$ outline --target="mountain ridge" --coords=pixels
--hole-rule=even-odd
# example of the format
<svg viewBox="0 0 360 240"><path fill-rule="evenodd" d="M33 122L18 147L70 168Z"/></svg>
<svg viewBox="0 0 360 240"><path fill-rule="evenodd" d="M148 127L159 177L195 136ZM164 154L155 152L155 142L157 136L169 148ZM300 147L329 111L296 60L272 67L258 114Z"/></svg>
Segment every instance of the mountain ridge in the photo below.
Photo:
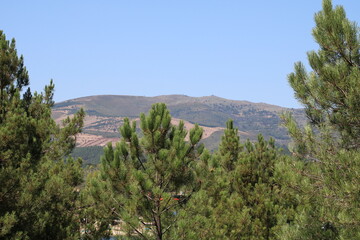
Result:
<svg viewBox="0 0 360 240"><path fill-rule="evenodd" d="M192 97L184 95L163 95L152 97L124 95L95 95L66 100L55 104L53 108L53 117L57 123L61 123L61 120L73 114L82 107L87 113L84 126L83 134L78 136L78 147L103 146L108 142L114 142L118 140L120 135L118 129L125 117L138 121L140 113L147 113L153 103L162 102L166 104L173 118L173 125L183 120L188 131L196 123L204 128L204 134L203 141L210 150L216 149L221 138L222 133L228 119L233 119L235 125L239 130L241 140L255 140L258 134L262 134L267 138L271 137L275 139L278 145L286 147L290 140L285 129L280 126L281 121L278 115L286 111L292 112L295 118L303 125L306 121L305 115L302 109L287 108L265 103L254 103L247 101L231 100L215 96Z"/></svg>
<svg viewBox="0 0 360 240"><path fill-rule="evenodd" d="M293 108L285 107L274 104L272 104L264 102L253 102L245 100L235 100L217 96L215 95L204 96L196 97L190 96L183 94L171 94L167 95L149 96L124 95L104 94L101 94L97 95L92 95L74 98L57 102L54 104L59 104L69 102L69 101L80 100L89 98L104 97L126 97L135 98L133 97L140 98L148 98L153 99L158 98L179 97L199 99L207 99L205 100L212 99L217 99L223 101L238 102L236 103L249 104L262 105L275 107L280 108L293 109L300 110L303 108Z"/></svg>

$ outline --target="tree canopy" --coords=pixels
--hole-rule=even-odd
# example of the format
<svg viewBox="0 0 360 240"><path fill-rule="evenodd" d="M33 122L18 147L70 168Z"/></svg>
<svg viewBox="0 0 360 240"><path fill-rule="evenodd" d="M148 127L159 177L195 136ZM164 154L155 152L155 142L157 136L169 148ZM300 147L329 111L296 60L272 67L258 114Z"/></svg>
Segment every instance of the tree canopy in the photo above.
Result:
<svg viewBox="0 0 360 240"><path fill-rule="evenodd" d="M228 121L218 149L214 152L207 151L201 142L203 131L196 123L190 131L186 129L184 122L174 125L169 111L164 103L153 104L147 115L143 114L132 122L126 117L119 129L121 139L115 144L109 143L104 149L100 165L88 174L85 185L81 160L68 157L76 144L76 136L82 130L85 113L81 110L63 121L61 126L53 122L51 110L53 105L54 85L52 80L41 94L25 88L30 84L23 57L17 55L15 40L8 41L0 30L0 239L100 239L113 234L135 239L360 239L360 41L359 27L348 19L342 6L333 7L331 0L323 0L323 9L315 15L314 39L319 45L319 50L308 52L308 59L312 72L307 72L303 63L296 63L294 71L287 77L297 99L304 105L310 123L302 129L288 113L283 115L284 124L293 141L290 147L291 155L286 155L276 147L273 139L266 139L260 134L257 141L242 140L232 120Z"/></svg>
<svg viewBox="0 0 360 240"><path fill-rule="evenodd" d="M183 121L176 126L171 124L171 116L165 104L154 104L147 115L143 114L140 116L141 138L136 130L136 121L130 123L129 119L124 119L124 124L120 127L121 141L116 144L115 148L109 143L104 150L104 155L101 160L100 172L90 179L88 188L95 207L103 209L107 214L100 216L105 223L115 220L122 222L121 227L123 232L129 235L135 234L144 239L169 239L169 231L176 223L179 217L177 213L196 188L197 184L193 166L195 161L201 154L203 147L199 144L202 134L202 129L196 125L189 133L185 129Z"/></svg>
<svg viewBox="0 0 360 240"><path fill-rule="evenodd" d="M316 25L312 33L319 46L319 50L308 52L309 63L313 71L307 74L303 63L296 63L294 73L289 74L289 83L294 89L296 98L304 105L310 124L302 130L288 114L284 116L285 124L294 142L292 149L294 160L287 165L283 164L283 170L288 179L287 184L289 192L299 196L300 203L297 209L297 214L294 223L283 227L283 238L300 239L356 239L360 237L360 206L357 199L359 190L360 122L360 51L360 36L357 24L347 19L343 7L339 6L333 8L331 0L323 0L323 10L314 15ZM291 176L285 173L293 173Z"/></svg>
<svg viewBox="0 0 360 240"><path fill-rule="evenodd" d="M22 56L18 58L15 46L15 40L7 41L4 34L0 32L0 153L0 239L73 239L79 237L79 225L77 221L76 208L77 192L76 188L82 181L83 176L80 162L67 157L76 144L76 134L80 132L83 125L84 111L80 111L71 119L65 119L61 128L54 121L51 116L51 110L54 85L51 80L50 85L45 87L44 93L31 93L29 88L21 98L21 89L29 84L29 80Z"/></svg>
<svg viewBox="0 0 360 240"><path fill-rule="evenodd" d="M344 147L349 148L359 148L360 144L360 80L360 40L359 29L356 23L347 19L343 6L337 6L333 8L331 0L323 0L323 10L315 15L315 20L316 26L313 30L313 35L315 40L319 45L319 50L307 52L308 62L312 69L310 73L306 71L303 63L299 62L295 64L295 71L289 75L289 83L295 92L295 96L305 107L306 113L312 124L316 126L326 123L334 127L338 132L341 137Z"/></svg>

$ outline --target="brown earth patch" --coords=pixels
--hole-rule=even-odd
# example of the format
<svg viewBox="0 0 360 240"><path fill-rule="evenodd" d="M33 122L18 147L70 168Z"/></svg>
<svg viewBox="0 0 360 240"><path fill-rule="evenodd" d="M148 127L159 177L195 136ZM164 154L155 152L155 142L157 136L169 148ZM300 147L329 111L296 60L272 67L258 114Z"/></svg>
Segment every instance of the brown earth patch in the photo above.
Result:
<svg viewBox="0 0 360 240"><path fill-rule="evenodd" d="M110 117L91 115L86 115L84 120L84 124L83 133L77 135L77 147L98 146L105 146L109 142L115 143L115 142L119 141L119 137L107 137L107 133L111 133L110 136L118 132L118 128L122 125L124 117ZM73 114L69 114L71 108L62 108L53 111L53 117L57 124L61 124L62 121L68 117L68 116L72 118ZM204 130L202 139L205 139L209 137L214 133L225 129L221 127L213 127L199 126ZM185 128L188 132L196 125L187 121L183 120ZM181 119L176 118L172 118L171 124L176 125L180 123ZM139 127L140 118L135 118L131 120L136 122ZM240 131L238 132L242 135L249 135L249 133ZM185 139L188 140L188 135ZM93 132L96 134L91 134Z"/></svg>
<svg viewBox="0 0 360 240"><path fill-rule="evenodd" d="M110 142L115 143L120 140L118 139L120 138L107 138L102 136L94 135L83 133L76 135L77 145L77 147L81 147L98 146L105 146L106 144Z"/></svg>

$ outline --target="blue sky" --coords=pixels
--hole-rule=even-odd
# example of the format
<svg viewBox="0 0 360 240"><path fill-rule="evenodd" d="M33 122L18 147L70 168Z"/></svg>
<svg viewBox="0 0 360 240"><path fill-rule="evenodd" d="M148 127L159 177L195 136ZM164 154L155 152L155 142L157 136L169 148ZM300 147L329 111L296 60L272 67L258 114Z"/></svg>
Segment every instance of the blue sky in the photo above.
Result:
<svg viewBox="0 0 360 240"><path fill-rule="evenodd" d="M232 0L152 0L94 1L90 0L26 1L13 0L1 3L0 27L9 38L16 38L18 52L24 55L26 65L29 71L32 90L41 91L51 78L56 84L55 100L60 101L84 96L106 94L153 96L169 94L183 94L191 96L203 96L214 95L230 99L269 103L287 107L299 107L287 82L287 76L293 69L293 64L298 60L306 62L306 52L318 48L311 35L311 31L314 26L313 15L321 9L321 0L254 0L250 1ZM348 0L333 0L334 5L343 5L350 19L359 23L360 1Z"/></svg>

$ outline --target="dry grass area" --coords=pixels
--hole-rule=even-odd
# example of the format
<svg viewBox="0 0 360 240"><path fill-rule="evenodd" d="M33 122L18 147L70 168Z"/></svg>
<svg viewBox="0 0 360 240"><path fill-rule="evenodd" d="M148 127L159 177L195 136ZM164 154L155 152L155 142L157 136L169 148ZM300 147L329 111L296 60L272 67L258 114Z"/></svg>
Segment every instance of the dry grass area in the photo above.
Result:
<svg viewBox="0 0 360 240"><path fill-rule="evenodd" d="M213 127L199 126L204 130L202 139L205 139L212 135L214 132L225 129L221 127ZM190 129L194 127L196 125L194 124L183 120L185 128L189 133ZM172 119L171 123L174 125L178 125L181 120L182 119L173 118Z"/></svg>
<svg viewBox="0 0 360 240"><path fill-rule="evenodd" d="M119 141L119 137L105 137L106 133L117 133L120 125L121 125L124 118L122 117L109 117L90 115L86 115L84 122L84 133L78 134L77 137L77 147L101 146L105 146L109 142L115 143L115 142ZM69 109L64 108L57 110L53 111L53 117L57 124L61 124L62 120L66 119L69 115L71 118L74 114L69 114ZM212 135L213 133L224 129L220 127L211 127L201 126L204 131L203 135L203 139L205 139ZM183 120L185 128L188 131L195 126L194 124ZM182 119L172 118L171 124L178 125ZM91 134L86 131L96 132L96 134ZM136 118L135 121L139 122L139 118ZM241 132L241 134L248 135L244 132Z"/></svg>
<svg viewBox="0 0 360 240"><path fill-rule="evenodd" d="M118 139L120 138L107 138L102 136L89 134L83 133L76 135L77 145L79 147L100 146L104 146L109 142L115 143L120 140Z"/></svg>

